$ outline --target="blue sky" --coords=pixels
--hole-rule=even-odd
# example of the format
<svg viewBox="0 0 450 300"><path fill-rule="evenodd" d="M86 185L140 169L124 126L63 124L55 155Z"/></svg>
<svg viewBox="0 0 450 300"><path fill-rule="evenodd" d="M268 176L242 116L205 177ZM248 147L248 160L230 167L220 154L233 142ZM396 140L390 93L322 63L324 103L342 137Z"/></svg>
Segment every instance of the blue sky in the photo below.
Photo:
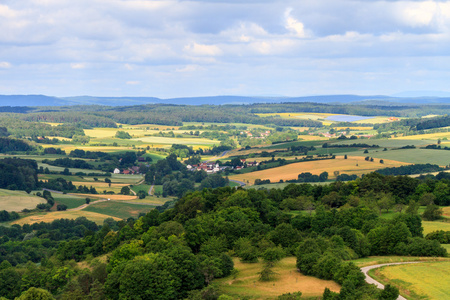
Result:
<svg viewBox="0 0 450 300"><path fill-rule="evenodd" d="M246 1L228 0L209 1L59 0L1 0L0 8L0 94L43 94L57 96L91 95L96 96L151 96L163 98L190 96L225 95L272 95L295 96L333 94L388 95L406 91L450 91L450 1L305 0L283 1L255 0Z"/></svg>

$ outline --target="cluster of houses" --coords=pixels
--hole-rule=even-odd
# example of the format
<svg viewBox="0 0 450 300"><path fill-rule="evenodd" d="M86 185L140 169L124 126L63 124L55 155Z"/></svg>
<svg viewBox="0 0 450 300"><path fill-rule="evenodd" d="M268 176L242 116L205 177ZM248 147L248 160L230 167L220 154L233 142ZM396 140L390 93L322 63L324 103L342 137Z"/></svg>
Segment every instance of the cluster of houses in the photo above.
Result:
<svg viewBox="0 0 450 300"><path fill-rule="evenodd" d="M221 167L216 163L204 162L199 164L193 165L187 165L187 169L193 171L200 171L202 170L208 173L215 173L225 169L227 167Z"/></svg>
<svg viewBox="0 0 450 300"><path fill-rule="evenodd" d="M260 164L256 161L252 162L246 162L246 160L245 159L241 159L241 161L243 165L241 166L232 167L228 166L221 166L217 163L211 162L203 162L199 164L193 165L187 165L187 169L193 171L200 171L202 170L208 173L215 173L221 171L222 171L228 168L229 169L239 170L248 167L258 166Z"/></svg>
<svg viewBox="0 0 450 300"><path fill-rule="evenodd" d="M259 134L259 136L253 136L253 134L249 131L241 131L240 133L241 135L245 134L248 136L246 137L253 138L262 139L268 137L270 135L271 131L268 130L264 132Z"/></svg>
<svg viewBox="0 0 450 300"><path fill-rule="evenodd" d="M116 168L114 169L113 173L116 174L125 174L130 175L139 174L140 172L140 168L138 166L135 166L128 168L121 171L120 169Z"/></svg>

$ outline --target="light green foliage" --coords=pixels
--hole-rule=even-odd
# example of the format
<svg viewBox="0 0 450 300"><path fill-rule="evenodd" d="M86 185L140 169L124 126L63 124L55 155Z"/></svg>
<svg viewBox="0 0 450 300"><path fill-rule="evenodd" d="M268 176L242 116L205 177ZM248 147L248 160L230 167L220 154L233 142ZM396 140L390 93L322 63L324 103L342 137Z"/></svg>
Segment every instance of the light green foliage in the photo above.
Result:
<svg viewBox="0 0 450 300"><path fill-rule="evenodd" d="M54 299L54 298L51 293L46 290L40 288L30 287L26 292L22 293L20 297L16 298L16 300L50 300Z"/></svg>

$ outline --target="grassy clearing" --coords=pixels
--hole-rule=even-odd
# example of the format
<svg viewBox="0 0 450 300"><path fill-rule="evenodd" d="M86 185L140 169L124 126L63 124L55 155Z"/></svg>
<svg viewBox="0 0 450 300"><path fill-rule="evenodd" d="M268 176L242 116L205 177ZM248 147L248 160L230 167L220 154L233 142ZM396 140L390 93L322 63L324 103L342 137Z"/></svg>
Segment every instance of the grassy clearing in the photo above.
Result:
<svg viewBox="0 0 450 300"><path fill-rule="evenodd" d="M130 217L137 218L140 213L148 213L154 207L150 205L134 204L112 201L103 202L95 203L82 210L84 211L97 213L110 216L115 217L122 219L126 219Z"/></svg>
<svg viewBox="0 0 450 300"><path fill-rule="evenodd" d="M431 232L440 230L449 231L450 231L450 224L449 222L435 221L422 221L422 226L424 229L424 230L423 234L425 235Z"/></svg>
<svg viewBox="0 0 450 300"><path fill-rule="evenodd" d="M95 199L108 199L116 201L132 201L136 199L137 199L137 197L133 195L120 195L98 194L70 194L86 198L87 197L91 198L91 200Z"/></svg>
<svg viewBox="0 0 450 300"><path fill-rule="evenodd" d="M401 294L406 296L410 299L450 299L450 289L448 288L450 285L450 262L446 261L447 262L432 262L412 264L384 267L379 269L373 270L372 274L382 282L392 284L399 287Z"/></svg>
<svg viewBox="0 0 450 300"><path fill-rule="evenodd" d="M296 257L289 257L282 260L272 269L278 274L275 280L267 282L260 282L258 279L260 275L256 274L262 270L262 263L243 263L234 258L235 268L240 271L236 279L229 277L214 281L219 284L221 290L231 296L239 298L249 297L259 299L272 299L282 294L300 291L302 292L303 297L317 297L322 295L325 288L327 287L331 290L336 292L340 290L340 286L333 281L322 280L317 278L303 275L296 271Z"/></svg>
<svg viewBox="0 0 450 300"><path fill-rule="evenodd" d="M80 210L82 211L61 211L42 213L31 215L14 221L10 224L19 224L19 225L36 223L43 222L49 223L57 219L75 219L79 217L85 217L90 220L95 222L98 224L103 224L104 219L111 217L111 216L103 214ZM117 217L113 217L116 221L121 219Z"/></svg>
<svg viewBox="0 0 450 300"><path fill-rule="evenodd" d="M334 171L338 171L341 173L361 175L369 173L381 168L390 167L397 167L405 164L397 161L385 160L383 164L373 162L365 161L363 157L349 156L348 159L338 158L331 160L323 160L307 162L300 162L266 170L256 171L251 173L235 175L228 177L231 179L252 183L257 179L269 179L273 182L278 182L281 180L288 180L297 179L299 174L303 172L309 172L315 175L318 175L323 172L328 172L330 180L334 177Z"/></svg>
<svg viewBox="0 0 450 300"><path fill-rule="evenodd" d="M43 198L32 195L27 193L23 191L15 191L0 189L0 210L13 211L18 212L24 209L32 209L36 208L37 204L47 202Z"/></svg>
<svg viewBox="0 0 450 300"><path fill-rule="evenodd" d="M212 140L201 138L177 138L161 137L149 136L147 137L137 138L129 140L130 141L140 141L146 144L155 144L171 146L173 144L193 145L204 146L208 146L219 145L221 141Z"/></svg>

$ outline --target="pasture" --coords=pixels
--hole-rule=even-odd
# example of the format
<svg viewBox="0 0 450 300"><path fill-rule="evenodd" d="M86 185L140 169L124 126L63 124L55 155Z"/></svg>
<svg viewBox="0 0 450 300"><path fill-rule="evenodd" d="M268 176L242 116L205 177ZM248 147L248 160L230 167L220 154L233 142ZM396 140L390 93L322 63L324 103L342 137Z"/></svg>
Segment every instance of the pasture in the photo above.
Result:
<svg viewBox="0 0 450 300"><path fill-rule="evenodd" d="M382 283L390 283L400 288L400 293L408 297L408 299L450 299L450 272L449 274L450 264L449 260L444 262L432 262L413 264L402 265L385 267L371 271Z"/></svg>
<svg viewBox="0 0 450 300"><path fill-rule="evenodd" d="M238 259L234 258L234 266L239 272L235 280L231 276L213 281L218 284L221 290L226 294L239 299L247 297L261 299L272 299L284 293L302 292L302 297L317 297L322 295L325 288L328 287L330 290L338 292L341 288L336 282L324 280L309 276L304 275L296 271L296 257L287 257L278 262L272 270L277 273L275 280L267 282L262 282L258 280L259 276L258 272L262 271L263 263L241 263Z"/></svg>
<svg viewBox="0 0 450 300"><path fill-rule="evenodd" d="M257 179L269 179L273 182L278 182L281 180L288 180L297 179L299 173L309 172L314 175L318 175L323 172L328 172L330 179L334 178L333 171L338 171L342 174L355 174L359 176L369 173L381 168L390 167L397 167L403 165L401 162L389 160L384 160L384 165L377 162L364 161L364 157L354 156L348 156L348 160L341 157L334 159L321 160L315 161L295 163L275 168L243 174L229 176L230 179L248 182L251 184Z"/></svg>
<svg viewBox="0 0 450 300"><path fill-rule="evenodd" d="M106 201L104 202L100 202L90 205L81 211L96 213L122 219L126 219L130 217L137 218L140 213L147 213L155 207L152 205L138 204L134 204L122 202L110 201Z"/></svg>
<svg viewBox="0 0 450 300"><path fill-rule="evenodd" d="M0 210L13 211L19 212L25 209L32 209L36 208L37 204L46 202L46 200L40 197L35 196L30 194L28 194L24 191L14 191L10 190L0 189Z"/></svg>

